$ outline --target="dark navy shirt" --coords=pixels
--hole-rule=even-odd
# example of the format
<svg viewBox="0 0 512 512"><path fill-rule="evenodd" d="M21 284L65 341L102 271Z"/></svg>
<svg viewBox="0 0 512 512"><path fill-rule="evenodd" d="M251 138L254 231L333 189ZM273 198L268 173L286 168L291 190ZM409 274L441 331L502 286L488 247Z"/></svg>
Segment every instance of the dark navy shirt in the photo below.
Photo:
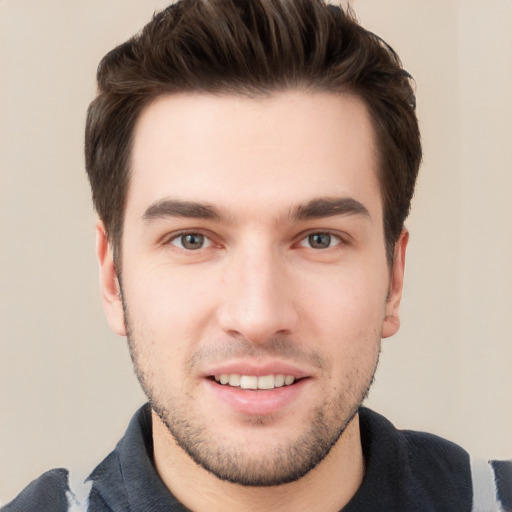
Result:
<svg viewBox="0 0 512 512"><path fill-rule="evenodd" d="M451 442L430 434L398 430L385 418L365 408L360 409L361 438L365 462L365 474L360 488L342 511L351 512L512 512L512 461L474 463L466 451ZM133 417L125 435L113 451L93 472L88 479L90 490L87 509L91 512L178 512L189 511L170 492L159 477L154 466L150 408L146 403ZM80 509L69 487L67 470L55 469L44 474L25 488L13 501L2 508L2 512L61 512Z"/></svg>

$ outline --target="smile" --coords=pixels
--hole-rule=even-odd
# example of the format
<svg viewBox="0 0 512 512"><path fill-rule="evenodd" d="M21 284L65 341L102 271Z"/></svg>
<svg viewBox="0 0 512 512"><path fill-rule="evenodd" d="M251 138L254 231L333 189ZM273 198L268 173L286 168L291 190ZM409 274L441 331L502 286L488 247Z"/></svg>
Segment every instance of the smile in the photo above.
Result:
<svg viewBox="0 0 512 512"><path fill-rule="evenodd" d="M257 390L255 389L266 390L292 385L296 380L294 376L281 374L260 376L256 376L235 374L221 374L214 377L216 382L222 385L246 389Z"/></svg>

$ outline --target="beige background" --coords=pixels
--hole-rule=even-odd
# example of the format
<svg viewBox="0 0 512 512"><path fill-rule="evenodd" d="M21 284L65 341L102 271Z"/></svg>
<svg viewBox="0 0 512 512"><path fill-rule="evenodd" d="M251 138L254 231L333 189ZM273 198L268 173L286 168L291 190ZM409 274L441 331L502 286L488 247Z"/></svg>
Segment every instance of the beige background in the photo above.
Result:
<svg viewBox="0 0 512 512"><path fill-rule="evenodd" d="M0 0L0 501L7 501L24 485L49 467L66 466L86 474L114 445L143 397L133 376L124 342L109 332L100 307L94 254L93 215L83 166L82 143L85 110L94 93L95 67L104 53L134 33L164 1L151 0ZM356 0L352 3L366 26L384 37L401 55L406 67L416 78L425 157L412 217L408 223L411 233L401 333L384 343L382 363L368 404L389 416L398 426L431 431L455 440L476 454L512 458L512 0Z"/></svg>

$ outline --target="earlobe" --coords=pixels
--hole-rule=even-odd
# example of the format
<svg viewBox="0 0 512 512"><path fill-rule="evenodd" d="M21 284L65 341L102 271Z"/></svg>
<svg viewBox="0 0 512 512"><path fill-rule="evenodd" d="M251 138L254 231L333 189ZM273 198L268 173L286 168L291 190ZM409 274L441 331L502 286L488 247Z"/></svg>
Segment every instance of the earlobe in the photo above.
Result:
<svg viewBox="0 0 512 512"><path fill-rule="evenodd" d="M112 330L117 334L121 336L126 336L126 330L123 307L118 279L116 272L112 250L110 245L105 227L102 221L98 220L96 227L96 252L99 265L100 288L103 307L109 324Z"/></svg>
<svg viewBox="0 0 512 512"><path fill-rule="evenodd" d="M382 329L381 337L386 338L392 336L399 330L400 324L399 310L402 296L404 278L405 260L406 250L409 237L408 231L404 228L400 236L395 245L394 258L391 270L388 297L386 304L384 321Z"/></svg>

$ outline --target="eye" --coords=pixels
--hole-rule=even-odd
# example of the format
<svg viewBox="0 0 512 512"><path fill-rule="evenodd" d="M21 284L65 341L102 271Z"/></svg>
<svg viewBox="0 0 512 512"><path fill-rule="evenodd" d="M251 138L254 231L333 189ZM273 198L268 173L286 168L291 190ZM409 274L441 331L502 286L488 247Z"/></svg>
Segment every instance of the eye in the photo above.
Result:
<svg viewBox="0 0 512 512"><path fill-rule="evenodd" d="M312 233L300 241L300 246L305 247L309 247L315 249L326 249L332 247L342 242L340 237L327 232L315 232L317 233Z"/></svg>
<svg viewBox="0 0 512 512"><path fill-rule="evenodd" d="M174 237L174 238L170 240L170 244L185 250L190 251L201 249L210 246L212 243L210 239L204 235L200 233L194 233L183 233Z"/></svg>

